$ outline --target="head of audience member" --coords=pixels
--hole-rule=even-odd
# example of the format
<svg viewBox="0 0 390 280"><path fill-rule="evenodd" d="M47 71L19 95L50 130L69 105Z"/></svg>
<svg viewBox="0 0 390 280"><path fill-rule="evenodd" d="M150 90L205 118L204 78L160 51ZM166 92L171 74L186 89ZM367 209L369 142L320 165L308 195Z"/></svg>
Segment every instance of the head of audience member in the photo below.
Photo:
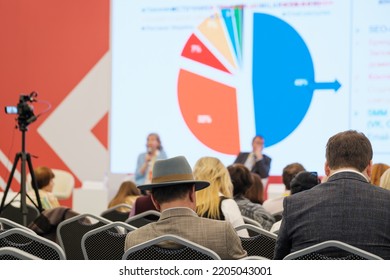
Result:
<svg viewBox="0 0 390 280"><path fill-rule="evenodd" d="M308 190L317 185L321 182L316 172L301 171L292 179L290 184L291 190L291 195L298 193L302 191Z"/></svg>
<svg viewBox="0 0 390 280"><path fill-rule="evenodd" d="M161 143L160 136L156 133L149 133L147 137L147 141L146 145L147 151L154 152L158 150L161 151L163 148Z"/></svg>
<svg viewBox="0 0 390 280"><path fill-rule="evenodd" d="M253 183L253 178L250 171L249 170L246 166L242 164L237 163L232 165L231 165L227 168L229 172L230 176L233 186L233 194L234 196L243 195L245 196L246 191L250 188Z"/></svg>
<svg viewBox="0 0 390 280"><path fill-rule="evenodd" d="M126 198L130 196L135 197L140 196L141 192L140 191L136 186L134 182L130 181L125 181L123 182L122 182L116 194L109 204L108 206L109 208L117 205L126 202Z"/></svg>
<svg viewBox="0 0 390 280"><path fill-rule="evenodd" d="M153 167L153 175L151 183L138 186L139 190L150 190L152 202L159 211L163 211L170 208L179 207L186 207L196 211L196 198L195 191L198 191L209 186L209 182L205 181L195 180L193 174L192 170L188 162L184 156L176 157L164 160L157 160Z"/></svg>
<svg viewBox="0 0 390 280"><path fill-rule="evenodd" d="M326 152L325 173L328 177L338 170L347 169L351 169L362 173L369 181L371 174L373 152L371 144L368 138L363 133L352 130L346 130L348 131L341 132L329 138L326 147Z"/></svg>
<svg viewBox="0 0 390 280"><path fill-rule="evenodd" d="M261 151L263 150L265 141L263 136L259 135L256 135L252 140L252 150L255 154L256 152L257 151Z"/></svg>
<svg viewBox="0 0 390 280"><path fill-rule="evenodd" d="M371 180L371 184L376 185L374 186L379 186L380 182L380 179L382 175L386 170L390 168L390 166L386 164L382 163L376 163L372 165Z"/></svg>
<svg viewBox="0 0 390 280"><path fill-rule="evenodd" d="M196 180L201 180L210 182L210 186L195 193L197 202L196 211L200 216L216 219L220 216L220 209L219 205L220 199L220 194L227 198L233 198L233 187L228 170L222 162L218 158L212 157L202 157L195 164L193 173Z"/></svg>
<svg viewBox="0 0 390 280"><path fill-rule="evenodd" d="M289 191L290 191L290 185L291 181L298 173L302 171L306 171L302 164L296 162L287 165L283 168L282 175L282 180L286 190Z"/></svg>
<svg viewBox="0 0 390 280"><path fill-rule="evenodd" d="M43 190L48 192L52 192L53 191L54 183L54 179L55 175L53 171L49 168L45 166L41 166L34 169L34 173L38 189Z"/></svg>
<svg viewBox="0 0 390 280"><path fill-rule="evenodd" d="M251 173L253 181L253 183L250 187L245 193L245 197L247 197L250 201L254 203L263 204L264 200L264 187L261 178L258 174L254 173Z"/></svg>
<svg viewBox="0 0 390 280"><path fill-rule="evenodd" d="M382 175L380 179L379 187L380 186L382 188L386 189L390 191L390 169L387 169Z"/></svg>

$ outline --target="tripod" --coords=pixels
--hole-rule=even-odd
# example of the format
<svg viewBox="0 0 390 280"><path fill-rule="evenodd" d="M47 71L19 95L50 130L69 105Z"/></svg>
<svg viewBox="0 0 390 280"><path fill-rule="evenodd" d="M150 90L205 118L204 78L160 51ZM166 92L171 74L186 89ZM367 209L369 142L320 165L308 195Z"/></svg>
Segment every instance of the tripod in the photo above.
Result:
<svg viewBox="0 0 390 280"><path fill-rule="evenodd" d="M44 211L43 210L37 186L37 184L32 164L30 154L25 152L25 133L27 129L25 125L19 126L19 127L22 132L22 151L16 154L10 175L8 179L7 185L5 189L0 208L0 216L3 212L3 210L11 204L19 194L21 199L20 204L20 208L22 215L22 221L24 226L27 226L27 219L28 211L26 201L26 197L30 198L29 199L40 212ZM13 177L19 160L21 160L21 175L20 192L5 206L4 206L8 192L10 188ZM37 204L29 197L26 191L26 161L31 175L32 180L31 184L36 196Z"/></svg>

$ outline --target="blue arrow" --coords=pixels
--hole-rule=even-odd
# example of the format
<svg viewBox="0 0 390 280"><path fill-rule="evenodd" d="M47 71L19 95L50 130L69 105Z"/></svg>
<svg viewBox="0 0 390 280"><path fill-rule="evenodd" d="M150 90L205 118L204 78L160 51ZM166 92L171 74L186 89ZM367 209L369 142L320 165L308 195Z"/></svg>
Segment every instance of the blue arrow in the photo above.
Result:
<svg viewBox="0 0 390 280"><path fill-rule="evenodd" d="M299 86L311 88L309 89L314 90L326 90L331 89L337 92L341 85L338 81L337 79L333 82L309 82L308 80L304 79L296 79L294 82L295 86Z"/></svg>

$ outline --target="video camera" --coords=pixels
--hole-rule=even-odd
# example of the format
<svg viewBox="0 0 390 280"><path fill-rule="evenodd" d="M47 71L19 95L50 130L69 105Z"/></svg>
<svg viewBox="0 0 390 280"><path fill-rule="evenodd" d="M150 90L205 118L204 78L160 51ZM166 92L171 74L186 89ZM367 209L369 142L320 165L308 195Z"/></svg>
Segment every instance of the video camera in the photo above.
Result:
<svg viewBox="0 0 390 280"><path fill-rule="evenodd" d="M5 109L6 114L18 114L18 118L17 118L19 126L21 129L25 129L30 123L34 122L37 118L34 114L33 110L33 106L28 103L36 102L37 92L34 91L28 95L20 95L19 102L16 106L6 106Z"/></svg>

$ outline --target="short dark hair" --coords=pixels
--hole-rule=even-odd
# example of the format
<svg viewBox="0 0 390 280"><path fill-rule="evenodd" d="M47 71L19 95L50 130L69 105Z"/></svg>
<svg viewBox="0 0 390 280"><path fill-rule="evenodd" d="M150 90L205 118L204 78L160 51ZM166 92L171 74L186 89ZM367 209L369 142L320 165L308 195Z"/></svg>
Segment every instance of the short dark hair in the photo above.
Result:
<svg viewBox="0 0 390 280"><path fill-rule="evenodd" d="M154 198L159 204L173 201L179 199L184 198L192 189L194 185L193 183L183 183L185 184L180 184L168 186L153 188L151 190L151 194L152 194Z"/></svg>
<svg viewBox="0 0 390 280"><path fill-rule="evenodd" d="M317 172L300 171L293 179L292 179L290 184L291 190L291 195L294 194L298 193L302 191L308 190L317 185L320 183Z"/></svg>
<svg viewBox="0 0 390 280"><path fill-rule="evenodd" d="M261 135L255 135L252 139L252 143L258 138L264 141L264 137Z"/></svg>
<svg viewBox="0 0 390 280"><path fill-rule="evenodd" d="M351 167L356 169L361 172L368 166L373 156L373 152L371 144L369 140L363 133L352 130L346 130L348 131L341 132L329 138L326 147L326 158L328 165L330 169L334 169Z"/></svg>
<svg viewBox="0 0 390 280"><path fill-rule="evenodd" d="M284 184L286 189L289 190L291 189L290 185L291 181L299 172L304 171L305 171L305 169L302 164L301 164L297 162L289 164L283 168L282 174L282 178L283 184Z"/></svg>
<svg viewBox="0 0 390 280"><path fill-rule="evenodd" d="M228 166L228 170L230 175L233 186L233 195L235 196L239 194L243 194L243 196L246 192L248 188L249 189L253 183L253 179L251 173L245 165L237 163L232 165Z"/></svg>

